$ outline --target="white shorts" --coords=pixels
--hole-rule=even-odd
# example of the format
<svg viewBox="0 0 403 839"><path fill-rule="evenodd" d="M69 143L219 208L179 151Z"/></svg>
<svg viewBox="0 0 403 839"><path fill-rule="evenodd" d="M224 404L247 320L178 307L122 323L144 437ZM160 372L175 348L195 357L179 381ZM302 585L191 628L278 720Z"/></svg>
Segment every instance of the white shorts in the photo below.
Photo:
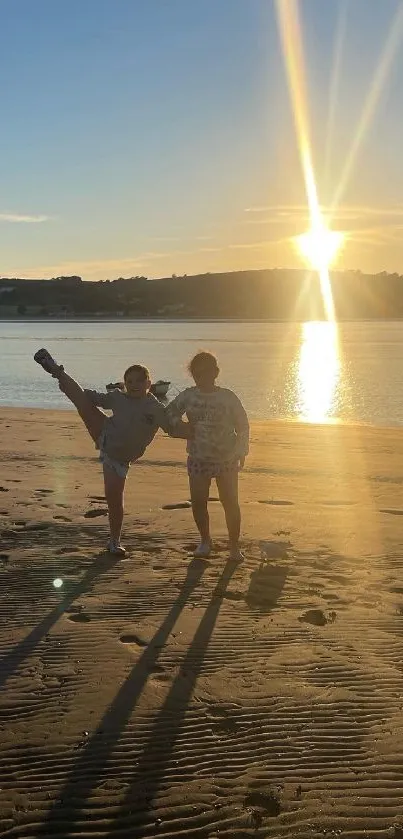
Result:
<svg viewBox="0 0 403 839"><path fill-rule="evenodd" d="M112 458L104 451L106 433L104 429L101 433L98 442L97 447L100 451L99 460L104 466L106 466L112 470L122 478L126 478L131 464L123 464Z"/></svg>
<svg viewBox="0 0 403 839"><path fill-rule="evenodd" d="M123 464L109 457L101 448L99 458L100 462L118 474L122 478L126 478L131 464Z"/></svg>

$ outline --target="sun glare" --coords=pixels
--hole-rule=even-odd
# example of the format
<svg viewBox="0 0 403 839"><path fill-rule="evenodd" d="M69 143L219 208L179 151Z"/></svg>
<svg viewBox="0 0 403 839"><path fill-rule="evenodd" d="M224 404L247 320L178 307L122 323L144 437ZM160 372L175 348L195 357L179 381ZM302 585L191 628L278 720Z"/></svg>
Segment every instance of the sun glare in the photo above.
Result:
<svg viewBox="0 0 403 839"><path fill-rule="evenodd" d="M296 244L300 253L308 263L310 267L319 272L326 270L333 264L343 244L344 238L344 233L329 230L323 223L320 223L306 233L296 237Z"/></svg>
<svg viewBox="0 0 403 839"><path fill-rule="evenodd" d="M302 325L302 339L298 367L298 396L299 418L302 422L313 423L326 423L334 421L335 401L341 366L338 339L337 326L335 322L307 322Z"/></svg>

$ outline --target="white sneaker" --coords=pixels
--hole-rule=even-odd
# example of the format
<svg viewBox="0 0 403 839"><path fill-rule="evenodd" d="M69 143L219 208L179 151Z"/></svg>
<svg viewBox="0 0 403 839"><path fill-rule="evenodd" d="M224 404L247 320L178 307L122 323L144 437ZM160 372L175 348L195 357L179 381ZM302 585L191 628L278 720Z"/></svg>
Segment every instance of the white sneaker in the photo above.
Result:
<svg viewBox="0 0 403 839"><path fill-rule="evenodd" d="M207 541L205 542L201 542L197 548L194 552L193 556L196 558L207 558L210 554L212 550L212 541Z"/></svg>
<svg viewBox="0 0 403 839"><path fill-rule="evenodd" d="M120 542L111 539L108 543L107 548L108 552L113 554L116 555L124 556L126 554L126 550L120 543Z"/></svg>

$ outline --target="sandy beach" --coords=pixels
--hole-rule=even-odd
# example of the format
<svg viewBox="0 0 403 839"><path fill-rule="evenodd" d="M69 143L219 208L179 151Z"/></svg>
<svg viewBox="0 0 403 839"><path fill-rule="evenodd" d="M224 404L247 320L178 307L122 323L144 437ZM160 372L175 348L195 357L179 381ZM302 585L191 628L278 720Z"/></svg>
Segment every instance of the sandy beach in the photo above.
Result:
<svg viewBox="0 0 403 839"><path fill-rule="evenodd" d="M129 552L123 561L104 552L108 531L101 472L94 449L74 412L7 409L0 411L0 833L1 837L185 837L209 839L346 837L403 838L403 431L368 427L254 423L250 456L240 480L246 562L238 566L227 561L224 520L213 485L210 508L216 551L208 562L191 559L196 539L188 498L184 443L159 434L141 462L133 467L128 480L123 541Z"/></svg>

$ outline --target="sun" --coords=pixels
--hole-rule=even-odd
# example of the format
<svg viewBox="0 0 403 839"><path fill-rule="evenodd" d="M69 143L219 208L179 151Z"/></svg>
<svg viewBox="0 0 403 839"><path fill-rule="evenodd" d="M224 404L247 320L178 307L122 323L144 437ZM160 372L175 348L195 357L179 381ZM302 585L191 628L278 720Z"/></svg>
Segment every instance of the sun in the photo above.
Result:
<svg viewBox="0 0 403 839"><path fill-rule="evenodd" d="M343 232L333 231L326 227L324 223L321 221L315 224L310 230L295 239L296 245L300 253L313 269L320 272L328 269L334 262L344 242L345 237Z"/></svg>

